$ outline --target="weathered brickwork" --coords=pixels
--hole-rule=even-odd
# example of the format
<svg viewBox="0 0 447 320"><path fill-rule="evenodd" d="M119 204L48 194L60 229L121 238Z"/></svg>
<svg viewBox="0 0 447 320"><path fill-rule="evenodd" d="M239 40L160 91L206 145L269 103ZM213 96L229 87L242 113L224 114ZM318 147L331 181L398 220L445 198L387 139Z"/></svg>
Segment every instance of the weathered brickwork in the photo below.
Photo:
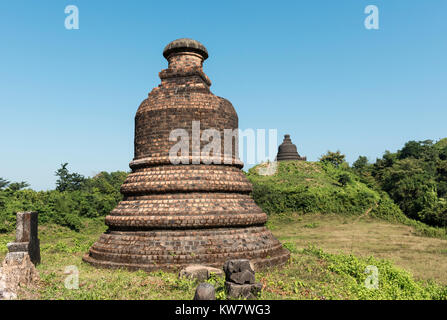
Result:
<svg viewBox="0 0 447 320"><path fill-rule="evenodd" d="M204 229L173 231L169 230L133 233L113 231L102 235L98 242L90 249L90 256L85 259L99 266L108 266L115 267L124 266L129 268L150 270L159 269L177 269L188 264L203 264L221 268L224 260L242 258L250 259L257 267L269 266L284 262L288 258L288 254L265 227L248 227L246 228L226 228Z"/></svg>
<svg viewBox="0 0 447 320"><path fill-rule="evenodd" d="M264 226L267 216L254 202L250 195L252 187L240 169L243 165L237 154L237 131L232 137L232 148L224 149L224 129L238 129L238 117L230 101L210 93L211 82L202 69L203 62L208 56L206 48L198 42L190 39L180 39L170 43L163 52L169 63L168 68L160 72L161 84L152 90L140 106L135 117L135 155L130 164L132 171L120 189L124 198L105 219L109 229L92 247L84 260L96 266L151 270L160 269L177 269L189 264L202 264L221 267L226 260L241 258L250 259L256 267L262 267L281 264L288 260L289 254ZM182 128L189 134L190 148L186 159L189 164L172 164L169 158L169 149L178 142L169 140L171 130ZM200 121L200 133L209 128L217 129L221 138L221 152L204 157L199 152L208 142L193 139L193 121ZM219 159L220 163L210 163L210 159Z"/></svg>

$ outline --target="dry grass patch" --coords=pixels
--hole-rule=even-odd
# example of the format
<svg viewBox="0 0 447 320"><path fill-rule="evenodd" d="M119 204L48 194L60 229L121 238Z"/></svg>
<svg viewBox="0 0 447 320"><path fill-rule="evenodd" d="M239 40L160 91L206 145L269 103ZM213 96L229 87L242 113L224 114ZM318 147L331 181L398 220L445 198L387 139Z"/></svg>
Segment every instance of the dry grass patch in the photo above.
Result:
<svg viewBox="0 0 447 320"><path fill-rule="evenodd" d="M277 225L272 231L279 239L294 242L298 248L306 248L310 243L330 253L351 253L362 257L372 256L389 260L401 267L412 272L417 279L427 280L432 279L447 285L447 240L419 236L413 227L391 223L368 217L361 218L328 214L316 214L300 215L294 214L287 218L272 215L270 224ZM313 228L305 227L311 224L317 225Z"/></svg>

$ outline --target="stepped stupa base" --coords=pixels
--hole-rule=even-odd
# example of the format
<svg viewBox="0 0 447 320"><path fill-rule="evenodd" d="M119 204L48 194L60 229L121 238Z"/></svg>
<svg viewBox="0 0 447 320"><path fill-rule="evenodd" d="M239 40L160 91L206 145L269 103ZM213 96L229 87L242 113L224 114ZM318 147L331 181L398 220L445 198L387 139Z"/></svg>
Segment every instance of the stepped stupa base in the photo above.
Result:
<svg viewBox="0 0 447 320"><path fill-rule="evenodd" d="M109 268L123 268L131 270L141 270L150 271L159 270L174 271L190 264L202 264L220 268L228 259L249 259L257 270L272 266L283 265L290 258L290 253L282 247L281 243L273 237L270 231L265 226L254 226L243 228L217 228L173 231L169 230L157 231L113 231L103 234L83 258L84 261L98 267Z"/></svg>

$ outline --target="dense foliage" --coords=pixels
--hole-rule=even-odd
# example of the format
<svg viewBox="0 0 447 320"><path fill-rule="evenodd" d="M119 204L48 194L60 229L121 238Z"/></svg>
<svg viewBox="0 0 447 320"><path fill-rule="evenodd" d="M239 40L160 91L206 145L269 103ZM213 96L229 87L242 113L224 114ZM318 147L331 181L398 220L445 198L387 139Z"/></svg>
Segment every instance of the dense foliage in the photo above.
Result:
<svg viewBox="0 0 447 320"><path fill-rule="evenodd" d="M108 214L122 198L122 196L119 191L121 185L127 176L127 173L119 171L110 173L102 172L91 178L85 178L78 174L73 174L68 172L67 165L63 164L61 168L55 173L59 178L57 182L57 189L49 191L36 191L29 189L22 190L18 189L12 184L4 184L0 191L0 232L12 231L15 227L15 213L19 211L39 211L39 220L41 223L52 222L68 227L74 230L79 230L82 226L82 218L92 218Z"/></svg>
<svg viewBox="0 0 447 320"><path fill-rule="evenodd" d="M345 160L345 155L343 154L338 150L339 151L333 152L329 151L319 159L321 162L326 163L330 163L336 167L338 167L347 162Z"/></svg>
<svg viewBox="0 0 447 320"><path fill-rule="evenodd" d="M376 163L370 164L361 156L353 165L353 170L357 173L371 186L386 191L394 201L408 217L436 226L447 227L447 138L435 143L430 140L416 142L412 141L407 142L403 148L395 153L387 151L381 159L377 159Z"/></svg>
<svg viewBox="0 0 447 320"><path fill-rule="evenodd" d="M400 215L401 213L398 207L394 205L387 195L374 190L361 182L359 177L352 171L346 163L340 163L336 167L332 162L326 161L320 162L287 161L278 163L276 174L268 176L259 174L259 168L267 164L260 165L250 169L247 176L253 184L253 196L257 204L261 206L263 210L269 213L298 212L306 213L311 212L348 214L363 214L371 212L387 211L387 215Z"/></svg>

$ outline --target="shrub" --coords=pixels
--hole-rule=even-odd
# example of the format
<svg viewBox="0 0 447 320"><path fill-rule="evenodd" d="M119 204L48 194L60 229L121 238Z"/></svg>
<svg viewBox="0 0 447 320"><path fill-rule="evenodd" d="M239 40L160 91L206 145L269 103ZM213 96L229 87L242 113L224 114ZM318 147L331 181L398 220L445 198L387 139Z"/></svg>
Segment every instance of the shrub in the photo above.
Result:
<svg viewBox="0 0 447 320"><path fill-rule="evenodd" d="M357 257L351 254L333 254L325 253L320 249L310 246L302 251L305 253L314 255L328 262L328 269L333 272L342 276L345 280L346 285L344 289L350 293L354 298L372 300L382 299L391 300L402 299L407 300L424 299L447 300L447 288L433 283L425 283L421 281L416 281L410 273L394 266L389 261L372 257L362 258ZM376 277L378 288L371 288L366 285L372 277ZM374 269L378 271L375 275Z"/></svg>
<svg viewBox="0 0 447 320"><path fill-rule="evenodd" d="M338 178L338 182L343 186L345 186L352 181L349 175L345 173L341 173L343 174L340 174Z"/></svg>
<svg viewBox="0 0 447 320"><path fill-rule="evenodd" d="M39 222L42 223L52 222L79 231L82 227L82 219L98 217L107 215L116 205L122 198L119 189L127 176L127 172L114 172L110 173L103 172L92 178L88 178L83 182L81 190L61 191L56 190L46 191L35 191L30 189L22 190L15 190L8 188L0 191L0 232L7 232L15 230L16 212L23 211L37 211L39 214Z"/></svg>
<svg viewBox="0 0 447 320"><path fill-rule="evenodd" d="M335 166L338 167L342 164L345 163L345 156L343 153L342 155L340 151L333 152L329 151L326 154L321 156L320 161L330 163Z"/></svg>

